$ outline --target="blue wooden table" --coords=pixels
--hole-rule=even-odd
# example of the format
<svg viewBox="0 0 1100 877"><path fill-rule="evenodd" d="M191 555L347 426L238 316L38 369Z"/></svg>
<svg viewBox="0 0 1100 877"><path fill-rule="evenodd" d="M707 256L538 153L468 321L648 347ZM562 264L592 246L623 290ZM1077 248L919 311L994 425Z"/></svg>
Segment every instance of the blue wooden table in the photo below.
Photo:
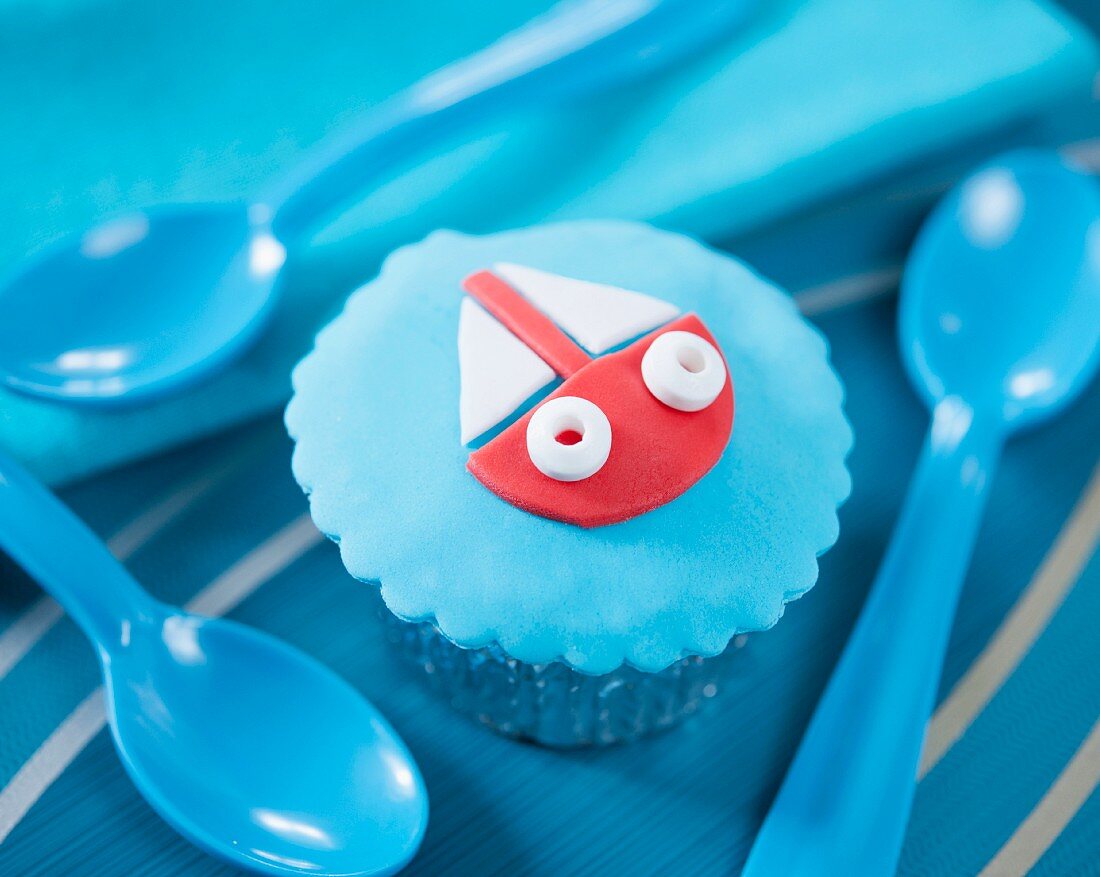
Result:
<svg viewBox="0 0 1100 877"><path fill-rule="evenodd" d="M356 685L390 717L422 765L433 807L424 847L407 874L709 875L736 874L873 578L925 430L926 416L900 370L894 343L894 289L903 248L930 198L954 172L947 161L917 178L908 173L778 226L725 244L796 290L801 307L826 333L848 393L847 409L858 438L850 460L855 490L841 517L841 539L822 562L820 584L770 632L748 638L729 686L684 727L646 741L602 751L560 753L507 741L454 714L429 692L417 672L396 660L376 619L377 596L344 573L336 549L316 534L289 470L290 445L275 414L209 439L71 487L63 494L157 597L262 627L316 655ZM1100 555L1100 386L1094 385L1062 419L1012 442L1001 465L955 626L937 710L929 729L917 800L899 872L905 875L1100 875ZM186 844L153 814L127 781L105 732L97 667L90 648L57 606L0 556L0 875L218 875L232 871ZM1043 131L1100 169L1100 121L1094 107Z"/></svg>

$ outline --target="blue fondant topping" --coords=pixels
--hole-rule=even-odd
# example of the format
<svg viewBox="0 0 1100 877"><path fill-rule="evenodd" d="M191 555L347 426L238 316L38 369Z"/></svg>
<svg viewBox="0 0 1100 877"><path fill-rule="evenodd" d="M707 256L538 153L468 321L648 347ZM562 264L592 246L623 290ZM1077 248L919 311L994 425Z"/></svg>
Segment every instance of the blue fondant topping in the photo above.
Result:
<svg viewBox="0 0 1100 877"><path fill-rule="evenodd" d="M475 647L495 641L517 659L536 663L560 658L583 672L605 673L625 661L645 671L657 671L685 654L716 655L736 633L767 628L817 580L817 557L838 538L837 508L850 491L844 460L853 439L842 409L842 387L829 365L823 338L798 314L789 297L736 261L684 237L625 222L572 222L479 237L441 231L390 256L379 277L350 296L345 312L319 334L314 351L297 366L286 422L296 444L293 473L309 495L316 526L339 543L343 561L354 577L379 583L389 609L406 620L434 620L443 633L462 646ZM699 314L721 344L734 384L737 408L731 442L715 468L682 496L645 515L605 528L583 529L525 513L495 496L469 474L459 434L457 328L463 276L502 260L648 293Z"/></svg>

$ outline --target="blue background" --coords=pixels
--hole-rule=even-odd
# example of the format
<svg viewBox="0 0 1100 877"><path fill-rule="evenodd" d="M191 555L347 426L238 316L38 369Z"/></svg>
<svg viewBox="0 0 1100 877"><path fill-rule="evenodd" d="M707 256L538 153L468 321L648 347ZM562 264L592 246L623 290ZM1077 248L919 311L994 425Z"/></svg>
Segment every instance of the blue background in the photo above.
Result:
<svg viewBox="0 0 1100 877"><path fill-rule="evenodd" d="M873 577L925 429L926 415L900 371L894 344L894 306L889 281L918 216L954 171L950 154L792 218L724 241L725 246L796 290L825 277L848 276L847 284L804 293L803 304L829 339L858 440L850 460L855 489L841 516L841 542L824 558L819 586L790 609L779 627L748 642L734 683L689 724L664 736L608 751L561 754L503 740L458 717L426 690L419 675L394 660L373 617L375 596L344 572L334 547L320 542L266 581L231 614L283 637L330 663L383 709L416 753L431 792L433 811L425 846L407 873L707 875L736 873ZM905 875L967 875L979 872L1035 806L1100 716L1100 558L1092 556L1074 588L1026 658L965 735L921 783L900 870ZM183 602L305 512L305 502L289 474L290 444L273 414L208 440L68 488L63 495L105 538L196 479L206 488L128 559L133 572L160 598ZM1013 441L1000 468L954 631L944 677L944 694L964 674L1035 574L1097 469L1100 387L1093 386L1061 420ZM119 767L106 733L99 733L0 846L0 875L214 875L231 871L180 840L140 799ZM0 788L98 683L92 651L68 620L61 620L0 683ZM1039 875L1100 875L1100 794L1092 795L1037 865ZM1097 156L1100 121L1094 104L994 139L996 146L1022 139L1084 143L1079 153ZM0 558L0 632L41 597L33 584Z"/></svg>

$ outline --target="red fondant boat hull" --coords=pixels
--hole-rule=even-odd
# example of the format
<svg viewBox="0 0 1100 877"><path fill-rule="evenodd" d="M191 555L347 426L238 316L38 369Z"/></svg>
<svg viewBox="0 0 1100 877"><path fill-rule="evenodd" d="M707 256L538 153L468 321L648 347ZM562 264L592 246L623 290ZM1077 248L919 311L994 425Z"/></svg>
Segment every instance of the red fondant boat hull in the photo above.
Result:
<svg viewBox="0 0 1100 877"><path fill-rule="evenodd" d="M596 359L572 375L544 401L561 396L579 396L598 405L611 422L612 442L608 460L598 472L582 481L562 482L543 474L531 461L526 446L526 428L537 406L469 457L467 468L481 483L502 499L530 513L584 527L597 527L621 522L659 507L684 493L714 466L728 445L734 417L734 395L730 375L716 400L700 412L683 412L664 405L650 393L642 377L641 360L655 338L668 331L681 330L699 335L721 350L712 335L698 317L691 313L677 319L618 352Z"/></svg>

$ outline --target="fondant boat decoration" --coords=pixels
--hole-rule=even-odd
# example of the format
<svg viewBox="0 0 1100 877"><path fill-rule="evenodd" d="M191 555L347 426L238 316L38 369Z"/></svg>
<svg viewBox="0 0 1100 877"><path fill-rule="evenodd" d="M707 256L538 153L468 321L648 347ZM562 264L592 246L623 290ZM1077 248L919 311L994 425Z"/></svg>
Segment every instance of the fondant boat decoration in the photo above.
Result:
<svg viewBox="0 0 1100 877"><path fill-rule="evenodd" d="M681 495L713 467L729 442L734 414L734 394L726 363L713 335L696 314L681 315L674 305L648 295L511 264L500 264L465 278L458 337L461 376L460 421L462 444L473 444L528 405L531 409L471 453L466 467L487 488L507 502L530 513L584 527L611 525L650 511ZM538 394L560 377L563 383L535 404Z"/></svg>

